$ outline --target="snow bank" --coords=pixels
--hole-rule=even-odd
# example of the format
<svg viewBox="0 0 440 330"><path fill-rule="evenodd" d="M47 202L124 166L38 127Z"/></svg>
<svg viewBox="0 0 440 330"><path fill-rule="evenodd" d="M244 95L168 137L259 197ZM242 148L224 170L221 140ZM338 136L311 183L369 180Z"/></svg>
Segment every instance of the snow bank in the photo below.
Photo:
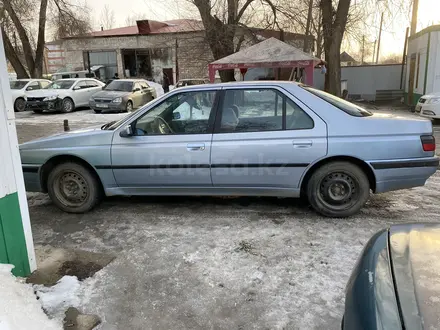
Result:
<svg viewBox="0 0 440 330"><path fill-rule="evenodd" d="M76 276L65 276L57 282L57 284L51 287L46 287L42 285L35 285L34 288L38 297L39 297L42 305L48 314L54 317L63 319L64 313L69 307L74 307L79 305L78 291L80 287L80 284Z"/></svg>
<svg viewBox="0 0 440 330"><path fill-rule="evenodd" d="M11 274L12 265L0 264L0 330L27 330L31 329L42 330L62 329L61 322L49 319L42 309L40 304L35 295L31 286L21 282Z"/></svg>

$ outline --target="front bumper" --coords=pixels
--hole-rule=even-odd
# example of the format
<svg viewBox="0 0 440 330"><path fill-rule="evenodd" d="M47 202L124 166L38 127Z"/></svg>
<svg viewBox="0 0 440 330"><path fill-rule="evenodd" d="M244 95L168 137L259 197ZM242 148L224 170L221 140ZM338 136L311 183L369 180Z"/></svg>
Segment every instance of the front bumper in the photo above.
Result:
<svg viewBox="0 0 440 330"><path fill-rule="evenodd" d="M89 101L89 105L91 109L95 110L106 111L125 111L126 109L126 102L124 101L120 103L106 102L105 103L101 102Z"/></svg>
<svg viewBox="0 0 440 330"><path fill-rule="evenodd" d="M61 100L57 98L57 99L50 101L26 101L26 110L32 110L51 111L57 111L61 110L62 106L62 104Z"/></svg>
<svg viewBox="0 0 440 330"><path fill-rule="evenodd" d="M424 117L429 118L436 119L440 119L440 104L435 104L419 103L416 105L415 112L417 113Z"/></svg>
<svg viewBox="0 0 440 330"><path fill-rule="evenodd" d="M426 158L389 160L371 161L369 163L373 169L376 179L376 193L380 193L394 190L405 189L422 186L426 183L426 180L436 172L439 166L439 157L424 157Z"/></svg>

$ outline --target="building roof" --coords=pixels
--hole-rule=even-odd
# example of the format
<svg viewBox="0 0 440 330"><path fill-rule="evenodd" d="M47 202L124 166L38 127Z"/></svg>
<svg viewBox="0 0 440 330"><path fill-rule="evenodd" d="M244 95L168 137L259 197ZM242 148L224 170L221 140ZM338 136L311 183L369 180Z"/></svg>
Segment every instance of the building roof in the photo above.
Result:
<svg viewBox="0 0 440 330"><path fill-rule="evenodd" d="M106 30L100 31L93 31L90 35L94 37L109 37L114 36L137 35L153 34L174 33L191 32L204 30L202 22L197 20L189 19L179 19L175 20L171 20L162 22L151 20L141 20L137 21L137 25Z"/></svg>
<svg viewBox="0 0 440 330"><path fill-rule="evenodd" d="M343 62L356 62L356 60L346 52L345 51L340 54L340 61Z"/></svg>
<svg viewBox="0 0 440 330"><path fill-rule="evenodd" d="M423 35L431 32L440 31L440 25L432 25L418 32L411 36L409 36L409 40L412 40L417 38Z"/></svg>
<svg viewBox="0 0 440 330"><path fill-rule="evenodd" d="M284 42L274 38L269 38L255 45L249 47L241 51L218 60L211 63L211 65L223 67L225 65L234 66L234 65L247 67L256 66L263 64L276 63L280 65L284 63L288 66L292 66L293 62L304 61L313 61L315 64L320 62L320 60Z"/></svg>

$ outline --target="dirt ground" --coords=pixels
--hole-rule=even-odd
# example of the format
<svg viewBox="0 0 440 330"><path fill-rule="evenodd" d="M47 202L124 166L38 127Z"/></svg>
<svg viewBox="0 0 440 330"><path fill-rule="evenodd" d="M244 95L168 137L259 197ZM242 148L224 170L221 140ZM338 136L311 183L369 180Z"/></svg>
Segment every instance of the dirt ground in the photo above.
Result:
<svg viewBox="0 0 440 330"><path fill-rule="evenodd" d="M66 214L54 207L45 194L28 194L34 240L36 244L48 244L69 249L79 249L118 255L113 262L82 283L79 310L99 315L104 329L339 329L344 307L344 288L358 255L370 236L378 230L395 223L440 221L440 175L438 171L423 187L373 196L358 216L343 220L322 218L307 207L292 199L262 198L223 199L217 198L177 197L109 198L94 211L83 215ZM74 129L119 118L120 114L96 116L90 110L67 115L33 116L29 113L18 113L17 129L20 142L62 131L62 119L68 118ZM435 127L435 134L440 142L440 127Z"/></svg>

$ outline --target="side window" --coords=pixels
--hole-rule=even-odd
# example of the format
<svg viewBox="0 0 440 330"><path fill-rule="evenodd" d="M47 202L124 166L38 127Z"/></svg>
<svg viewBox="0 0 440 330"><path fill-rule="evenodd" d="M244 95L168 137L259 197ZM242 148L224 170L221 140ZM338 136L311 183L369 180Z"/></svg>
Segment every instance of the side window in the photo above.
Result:
<svg viewBox="0 0 440 330"><path fill-rule="evenodd" d="M230 90L226 91L223 103L220 127L220 132L224 133L233 132L249 132L272 131L277 131L285 129L291 130L300 129L310 129L314 127L313 120L300 108L296 104L281 93L273 89L241 89L239 90Z"/></svg>
<svg viewBox="0 0 440 330"><path fill-rule="evenodd" d="M88 80L87 83L88 87L90 88L94 87L98 87L99 85L98 83L92 80Z"/></svg>
<svg viewBox="0 0 440 330"><path fill-rule="evenodd" d="M135 126L135 135L180 134L205 134L210 133L210 117L214 103L216 91L198 91L196 92L189 92L172 95L155 107L150 110L136 121Z"/></svg>
<svg viewBox="0 0 440 330"><path fill-rule="evenodd" d="M38 81L33 81L35 82L31 82L28 86L27 89L28 91L32 90L36 90L41 89Z"/></svg>
<svg viewBox="0 0 440 330"><path fill-rule="evenodd" d="M45 81L40 81L40 84L41 88L46 88L50 83L51 82Z"/></svg>
<svg viewBox="0 0 440 330"><path fill-rule="evenodd" d="M142 90L148 89L148 87L147 83L144 82L140 82L140 83Z"/></svg>
<svg viewBox="0 0 440 330"><path fill-rule="evenodd" d="M137 89L138 90L142 90L141 87L141 86L137 81L133 86L133 91Z"/></svg>
<svg viewBox="0 0 440 330"><path fill-rule="evenodd" d="M88 86L85 81L80 81L75 85L75 89L84 89L88 88Z"/></svg>

